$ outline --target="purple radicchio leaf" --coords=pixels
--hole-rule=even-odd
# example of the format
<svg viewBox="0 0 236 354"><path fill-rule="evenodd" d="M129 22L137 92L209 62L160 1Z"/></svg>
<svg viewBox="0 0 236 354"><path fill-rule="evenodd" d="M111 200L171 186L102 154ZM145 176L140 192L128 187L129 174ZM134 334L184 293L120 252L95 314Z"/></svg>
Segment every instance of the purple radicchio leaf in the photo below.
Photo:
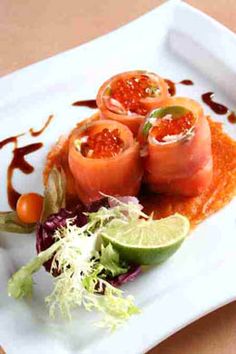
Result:
<svg viewBox="0 0 236 354"><path fill-rule="evenodd" d="M137 278L137 277L141 272L141 266L133 265L132 265L126 274L122 274L112 279L110 279L108 280L111 285L117 287L118 287L130 281L132 281Z"/></svg>
<svg viewBox="0 0 236 354"><path fill-rule="evenodd" d="M78 203L75 209L71 210L68 210L65 208L60 209L60 211L49 216L44 222L37 225L36 234L36 246L37 254L45 250L51 246L55 242L53 236L56 230L61 227L65 227L67 219L74 219L74 224L80 227L86 224L88 220L86 215L83 213L90 212L94 212L98 211L101 206L108 207L107 197L103 199L95 202L86 207L82 203ZM47 271L50 272L52 260L51 259L45 263L44 266Z"/></svg>

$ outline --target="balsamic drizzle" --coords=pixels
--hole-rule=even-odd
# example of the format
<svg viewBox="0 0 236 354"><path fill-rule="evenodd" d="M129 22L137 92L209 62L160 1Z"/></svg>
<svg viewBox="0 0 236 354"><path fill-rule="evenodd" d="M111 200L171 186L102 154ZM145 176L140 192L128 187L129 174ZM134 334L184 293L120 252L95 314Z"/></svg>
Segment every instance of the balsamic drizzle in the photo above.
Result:
<svg viewBox="0 0 236 354"><path fill-rule="evenodd" d="M53 118L53 115L49 115L49 116L46 122L40 130L36 131L32 128L29 129L30 134L32 135L30 136L36 137L43 133L47 127L48 127L50 123Z"/></svg>
<svg viewBox="0 0 236 354"><path fill-rule="evenodd" d="M77 101L73 103L72 102L72 106L77 106L86 107L94 109L98 108L97 107L96 101L95 99L91 99L89 100L83 100Z"/></svg>
<svg viewBox="0 0 236 354"><path fill-rule="evenodd" d="M168 86L168 89L170 96L174 96L176 93L176 85L180 84L182 85L191 86L189 85L194 85L194 82L193 81L189 79L185 79L180 81L176 83L169 79L164 79Z"/></svg>
<svg viewBox="0 0 236 354"><path fill-rule="evenodd" d="M34 168L30 163L25 160L25 156L36 151L40 149L43 145L42 143L36 143L28 145L18 148L17 145L17 141L16 139L16 144L14 149L13 152L13 156L7 170L7 190L8 202L10 206L13 210L15 210L17 201L20 196L20 195L13 186L13 180L12 182L14 170L18 169L24 173L25 174L29 174L33 172Z"/></svg>

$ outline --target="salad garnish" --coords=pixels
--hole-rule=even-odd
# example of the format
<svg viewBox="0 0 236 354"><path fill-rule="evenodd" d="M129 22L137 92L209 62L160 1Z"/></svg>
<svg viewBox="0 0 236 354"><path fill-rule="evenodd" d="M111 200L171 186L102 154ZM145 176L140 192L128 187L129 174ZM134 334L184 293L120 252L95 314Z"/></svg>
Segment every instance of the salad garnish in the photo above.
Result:
<svg viewBox="0 0 236 354"><path fill-rule="evenodd" d="M55 166L50 172L44 194L44 198L38 194L34 193L22 194L18 200L16 207L16 211L4 211L0 212L0 231L21 234L28 234L33 232L36 228L36 223L39 221L43 222L51 215L58 212L62 208L65 206L65 175L63 169L58 170ZM39 205L32 205L32 203L36 203ZM35 210L29 210L33 208Z"/></svg>
<svg viewBox="0 0 236 354"><path fill-rule="evenodd" d="M54 291L46 298L46 302L49 306L50 315L54 317L58 311L65 317L70 318L72 309L79 306L84 306L88 311L95 310L103 314L103 319L99 322L99 326L106 327L113 330L120 325L132 315L139 312L138 308L135 306L133 297L129 296L125 297L122 290L116 288L109 283L109 278L114 277L127 272L131 266L120 259L119 254L109 243L106 247L101 244L101 234L105 232L106 228L112 220L117 219L126 223L141 217L148 218L141 210L140 205L136 202L125 203L115 198L110 198L110 202L113 207L108 208L101 206L97 212L85 213L88 221L85 225L81 226L76 225L73 218L67 219L65 226L58 227L53 236L55 242L47 249L39 253L36 257L14 274L9 281L8 288L9 295L15 298L20 298L32 295L33 281L32 275L38 271L43 264L52 258L51 271L52 274L56 271L58 275L54 280Z"/></svg>
<svg viewBox="0 0 236 354"><path fill-rule="evenodd" d="M60 209L65 207L66 195L66 181L65 174L62 168L60 170L58 169L59 168L53 167L49 174L47 182L44 193L44 198L43 209L40 221L42 222L46 220L48 216L58 212Z"/></svg>
<svg viewBox="0 0 236 354"><path fill-rule="evenodd" d="M19 234L25 234L32 233L35 229L36 225L34 224L27 224L21 221L17 215L18 214L14 211L11 211L7 212L0 212L0 231L5 232L7 232Z"/></svg>
<svg viewBox="0 0 236 354"><path fill-rule="evenodd" d="M130 316L139 312L132 296L125 296L122 290L115 287L129 280L133 280L140 272L140 264L152 264L154 259L162 261L174 253L187 235L189 228L189 221L184 217L179 215L156 221L142 211L142 207L136 197L121 197L117 198L109 196L103 194L104 199L86 208L80 203L73 213L62 208L57 214L50 215L37 229L37 251L42 250L37 256L13 275L8 284L8 294L15 298L21 298L32 295L33 287L33 274L39 270L43 264L54 277L54 288L51 294L47 296L45 300L49 307L50 316L54 318L59 311L63 317L71 318L73 309L82 306L89 311L95 310L101 314L103 318L96 325L113 330L125 322ZM136 246L131 242L132 254L138 253L137 261L141 260L139 246L145 247L145 262L137 263L132 256L132 261L126 257L122 258L123 253L117 248L119 241L115 242L111 235L122 235L125 228L125 234L134 237L135 241L141 232L143 244ZM111 236L111 242L104 236ZM129 242L125 253L129 252ZM157 233L151 236L150 232ZM151 254L150 263L148 259Z"/></svg>

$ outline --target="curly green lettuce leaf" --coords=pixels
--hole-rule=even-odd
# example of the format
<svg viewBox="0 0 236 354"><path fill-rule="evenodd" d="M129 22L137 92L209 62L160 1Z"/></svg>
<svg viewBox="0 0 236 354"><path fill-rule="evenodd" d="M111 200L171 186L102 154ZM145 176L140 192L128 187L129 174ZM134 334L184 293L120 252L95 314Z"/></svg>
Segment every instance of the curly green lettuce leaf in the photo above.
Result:
<svg viewBox="0 0 236 354"><path fill-rule="evenodd" d="M110 274L113 277L126 273L128 270L128 266L123 263L123 265L120 260L119 253L114 249L110 243L105 247L104 245L101 245L101 251L100 262L106 271L106 273Z"/></svg>
<svg viewBox="0 0 236 354"><path fill-rule="evenodd" d="M55 280L55 285L52 294L47 297L46 301L50 308L50 314L53 318L59 309L64 317L70 318L72 310L79 306L84 306L88 311L95 310L104 315L100 323L99 321L99 326L107 327L113 330L125 321L133 314L138 312L138 308L134 305L132 296L124 297L122 291L112 286L100 276L107 268L103 266L95 246L96 240L93 236L89 236L85 233L86 227L79 228L68 223L64 230L58 230L57 238L63 243L56 253L53 260L52 267L59 267L61 273ZM114 263L114 254L117 254L111 250L110 246L108 250L113 259L109 263L108 256L108 251L105 256L108 264ZM122 267L121 272L125 271ZM78 238L78 231L80 235ZM118 270L115 271L119 274ZM117 261L116 255L115 260Z"/></svg>
<svg viewBox="0 0 236 354"><path fill-rule="evenodd" d="M123 325L131 316L140 312L140 310L135 305L133 296L129 295L125 297L123 295L123 290L116 288L106 281L96 276L96 269L95 274L93 273L85 278L84 281L86 285L87 292L84 297L83 304L88 311L95 310L102 314L104 316L102 318L96 325L100 327L107 328L113 331L119 326ZM103 295L98 295L96 292L97 288L98 290L103 291Z"/></svg>
<svg viewBox="0 0 236 354"><path fill-rule="evenodd" d="M134 304L134 298L130 295L126 297L123 296L123 291L114 287L106 281L98 276L101 270L100 267L96 268L91 267L90 272L80 276L81 272L79 267L79 273L72 272L68 269L65 273L63 273L56 279L53 293L46 298L46 302L50 307L50 316L54 318L58 309L65 318L71 318L71 311L77 307L82 306L89 311L95 310L102 315L101 320L95 325L113 330L114 330L125 322L131 315L139 313L139 309Z"/></svg>
<svg viewBox="0 0 236 354"><path fill-rule="evenodd" d="M109 203L115 205L109 209L102 207L96 212L88 213L89 222L94 228L94 224L95 226L101 229L110 221L114 219L118 219L127 222L137 220L141 217L145 219L150 218L146 214L142 212L142 208L140 204L131 202L126 203L114 197L101 193L104 197L108 197Z"/></svg>
<svg viewBox="0 0 236 354"><path fill-rule="evenodd" d="M29 297L32 295L33 287L33 277L32 279L33 274L37 272L45 262L49 260L53 255L56 250L60 247L60 243L55 243L46 250L38 254L37 256L24 266L19 269L8 281L8 295L13 297L17 299L25 297Z"/></svg>

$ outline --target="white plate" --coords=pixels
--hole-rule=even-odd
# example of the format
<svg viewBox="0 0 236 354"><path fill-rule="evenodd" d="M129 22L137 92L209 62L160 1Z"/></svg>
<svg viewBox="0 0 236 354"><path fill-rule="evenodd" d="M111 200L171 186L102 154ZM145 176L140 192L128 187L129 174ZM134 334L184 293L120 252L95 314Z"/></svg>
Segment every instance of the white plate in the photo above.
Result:
<svg viewBox="0 0 236 354"><path fill-rule="evenodd" d="M55 119L40 138L32 138L29 134L21 139L20 144L39 141L44 141L44 148L27 158L37 167L35 173L27 176L15 173L15 184L20 191L25 192L30 190L42 192L41 173L46 153L55 140L62 132L66 132L79 120L89 115L91 111L86 108L76 108L69 105L75 100L95 97L99 85L107 78L116 73L131 69L145 69L158 72L163 76L178 81L186 78L194 80L195 85L190 87L178 86L178 94L184 94L200 100L200 94L207 91L216 91L218 99L231 107L235 107L236 88L236 36L212 19L182 2L171 1L116 31L82 46L7 76L0 80L1 111L0 116L1 123L0 140L11 135L27 130L31 127L40 128L50 112L55 114ZM109 334L90 325L96 316L80 311L76 312L72 322L52 322L48 318L43 298L51 290L51 277L42 270L35 278L35 293L32 301L16 301L7 297L6 290L7 279L14 271L35 254L34 236L0 235L0 341L8 354L23 353L45 354L54 352L58 354L119 353L135 354L144 352L184 326L216 308L235 299L236 295L235 269L236 265L236 242L235 231L236 199L225 208L200 225L177 253L168 262L142 275L134 282L126 286L125 290L135 296L137 304L141 307L143 313L130 320L127 325L113 334ZM8 209L5 192L6 169L10 159L12 146L9 145L0 151L0 210ZM221 119L227 131L236 137L236 127L227 123L224 115ZM219 116L211 115L218 120Z"/></svg>

